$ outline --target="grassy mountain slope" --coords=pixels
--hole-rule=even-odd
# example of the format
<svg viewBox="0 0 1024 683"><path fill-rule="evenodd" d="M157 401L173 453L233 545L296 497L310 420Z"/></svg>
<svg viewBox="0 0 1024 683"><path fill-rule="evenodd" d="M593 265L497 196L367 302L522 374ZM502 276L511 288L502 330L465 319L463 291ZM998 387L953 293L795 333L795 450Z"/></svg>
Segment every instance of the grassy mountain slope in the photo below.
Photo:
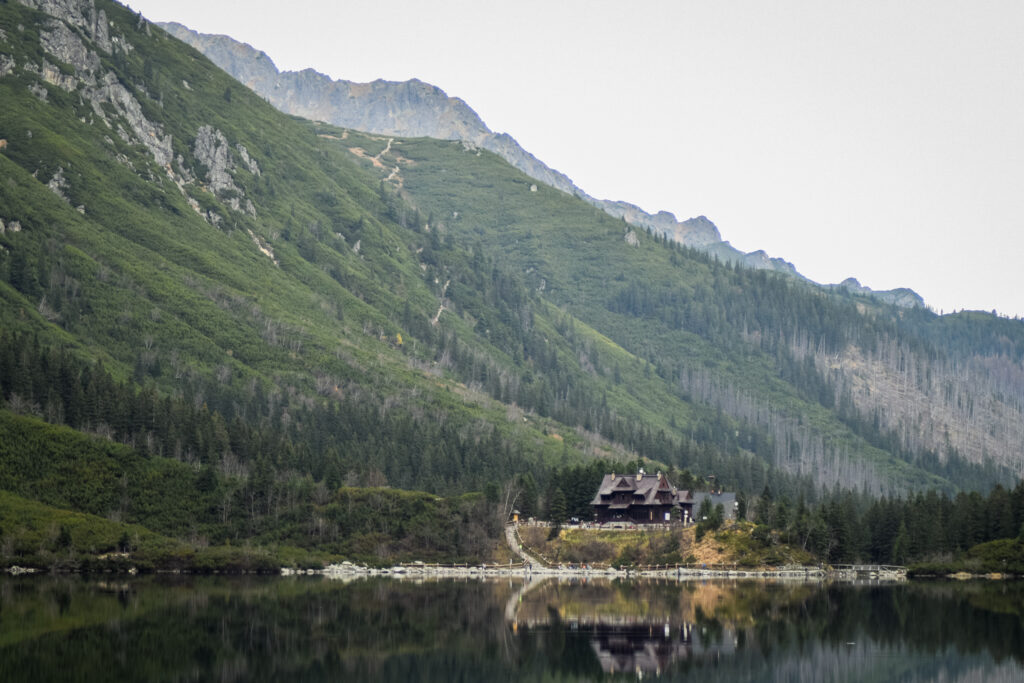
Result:
<svg viewBox="0 0 1024 683"><path fill-rule="evenodd" d="M940 317L923 310L903 310L847 293L829 293L796 281L729 267L636 230L552 189L536 185L494 157L454 143L424 139L402 140L327 131L319 128L364 159L381 153L377 170L422 211L435 218L436 228L493 255L556 305L601 332L621 348L650 363L670 394L687 402L715 406L749 431L762 433L738 444L789 470L813 475L819 484L842 482L884 491L893 482L913 486L935 485L934 475L964 483L1020 473L1021 323L976 313ZM682 429L699 430L689 412L645 392L647 411L671 415ZM964 408L965 401L986 405L975 412Z"/></svg>
<svg viewBox="0 0 1024 683"><path fill-rule="evenodd" d="M4 220L21 228L4 232L4 328L37 331L47 341L78 348L85 359L101 358L116 377L152 382L161 390L214 404L227 416L256 409L242 403L261 390L270 404L309 403L308 397L345 392L349 385L405 388L412 405L418 392L430 392L430 407L475 415L480 408L437 388L437 378L417 365L416 353L396 344L402 328L393 321L406 306L426 317L439 303L414 256L420 238L385 218L374 178L356 168L347 154L331 153L306 128L282 116L187 49L111 4L106 11L135 47L126 56L115 51L104 66L123 83L146 83L128 91L173 141L175 168L159 168L143 146L115 141L112 128L129 129L113 117L111 128L96 120L89 105L21 69L0 81L5 91L2 206ZM236 161L232 178L235 189L217 192L192 144L202 126L212 126L224 136ZM48 23L38 14L16 5L5 7L4 31L12 43L19 25ZM259 176L237 162L239 144L258 151ZM33 65L30 39L12 44L15 63ZM45 186L60 168L66 181L66 202ZM254 201L255 216L228 206L235 196ZM45 102L27 92L29 84L48 89Z"/></svg>

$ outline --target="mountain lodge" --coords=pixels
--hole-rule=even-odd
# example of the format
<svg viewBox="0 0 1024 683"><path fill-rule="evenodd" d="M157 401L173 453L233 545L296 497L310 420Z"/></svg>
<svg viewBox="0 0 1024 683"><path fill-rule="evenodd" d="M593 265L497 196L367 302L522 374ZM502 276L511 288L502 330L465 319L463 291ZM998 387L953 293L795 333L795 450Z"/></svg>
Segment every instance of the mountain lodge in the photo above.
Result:
<svg viewBox="0 0 1024 683"><path fill-rule="evenodd" d="M591 504L598 523L622 522L637 524L666 523L674 519L688 523L695 520L695 515L704 499L709 498L712 505L723 504L726 519L735 518L735 493L711 493L680 491L670 483L664 473L648 474L641 469L636 475L617 475L613 473L605 475Z"/></svg>

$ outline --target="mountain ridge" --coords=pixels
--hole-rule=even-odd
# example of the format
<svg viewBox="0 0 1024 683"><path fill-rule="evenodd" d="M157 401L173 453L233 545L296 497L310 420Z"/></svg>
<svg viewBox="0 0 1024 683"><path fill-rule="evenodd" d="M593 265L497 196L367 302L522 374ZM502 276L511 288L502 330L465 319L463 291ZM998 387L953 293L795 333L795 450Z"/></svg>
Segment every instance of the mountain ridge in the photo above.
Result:
<svg viewBox="0 0 1024 683"><path fill-rule="evenodd" d="M581 199L632 225L656 232L680 243L707 252L728 263L740 263L750 268L771 270L804 279L793 264L760 250L744 253L723 240L717 226L703 215L681 221L667 210L651 214L628 201L596 199L582 190L565 174L553 169L522 147L508 133L494 133L463 99L449 96L440 88L415 78L402 82L379 80L363 83L331 78L310 68L295 72L281 72L265 52L225 35L202 34L176 22L158 22L160 26L176 37L198 49L235 78L284 112L376 134L458 140L493 152L534 179ZM876 291L859 285L857 291L903 307L926 305L920 296L906 288Z"/></svg>

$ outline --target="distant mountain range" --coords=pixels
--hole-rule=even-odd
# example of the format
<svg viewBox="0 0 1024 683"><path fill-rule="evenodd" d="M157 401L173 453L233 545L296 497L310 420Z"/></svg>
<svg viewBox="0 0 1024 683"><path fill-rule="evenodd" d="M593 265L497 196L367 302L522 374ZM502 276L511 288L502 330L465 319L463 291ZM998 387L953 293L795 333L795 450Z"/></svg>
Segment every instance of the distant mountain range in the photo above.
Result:
<svg viewBox="0 0 1024 683"><path fill-rule="evenodd" d="M743 253L724 240L712 221L703 216L680 221L666 210L651 214L628 202L594 198L573 183L568 176L550 167L523 148L509 134L492 132L472 108L460 98L448 96L442 89L417 79L401 82L378 80L366 84L333 79L312 69L281 72L266 53L228 36L198 33L179 23L166 22L158 24L171 34L199 50L228 73L285 113L375 134L455 140L493 152L532 178L581 199L634 226L645 228L680 243L714 255L724 262L783 273L803 279L791 262L769 256L764 250ZM886 302L905 307L926 305L921 297L907 287L876 292L850 278L837 285L824 285L870 295Z"/></svg>

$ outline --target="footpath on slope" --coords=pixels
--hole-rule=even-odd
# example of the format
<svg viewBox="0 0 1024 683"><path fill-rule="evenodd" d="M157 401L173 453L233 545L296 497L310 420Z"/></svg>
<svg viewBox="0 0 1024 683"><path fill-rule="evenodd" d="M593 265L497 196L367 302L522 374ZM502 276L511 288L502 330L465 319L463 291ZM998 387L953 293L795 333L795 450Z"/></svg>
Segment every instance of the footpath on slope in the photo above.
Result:
<svg viewBox="0 0 1024 683"><path fill-rule="evenodd" d="M543 567L545 565L526 551L518 536L518 527L514 524L507 524L505 528L505 534L509 547L526 563L530 566Z"/></svg>

